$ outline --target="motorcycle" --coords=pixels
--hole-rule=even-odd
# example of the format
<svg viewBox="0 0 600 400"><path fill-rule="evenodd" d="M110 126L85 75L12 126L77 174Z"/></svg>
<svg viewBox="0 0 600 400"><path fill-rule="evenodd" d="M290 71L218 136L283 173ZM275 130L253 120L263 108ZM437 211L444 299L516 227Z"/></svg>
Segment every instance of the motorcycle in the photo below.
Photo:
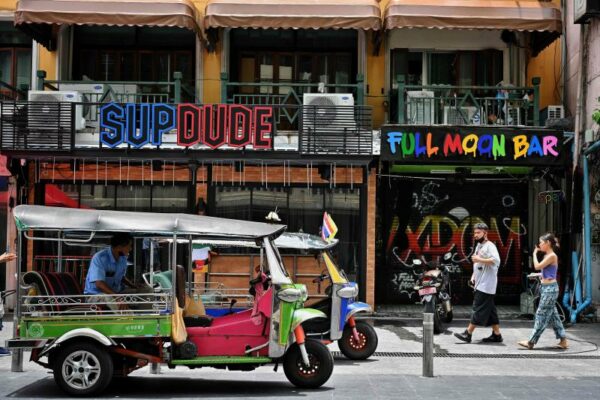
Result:
<svg viewBox="0 0 600 400"><path fill-rule="evenodd" d="M452 253L446 253L443 258L443 263L432 262L424 263L418 259L413 260L413 267L420 267L424 270L417 279L414 289L418 293L421 298L421 302L424 306L424 312L434 314L434 333L439 335L443 330L443 323L450 323L453 318L453 310L451 300L450 268L452 265Z"/></svg>

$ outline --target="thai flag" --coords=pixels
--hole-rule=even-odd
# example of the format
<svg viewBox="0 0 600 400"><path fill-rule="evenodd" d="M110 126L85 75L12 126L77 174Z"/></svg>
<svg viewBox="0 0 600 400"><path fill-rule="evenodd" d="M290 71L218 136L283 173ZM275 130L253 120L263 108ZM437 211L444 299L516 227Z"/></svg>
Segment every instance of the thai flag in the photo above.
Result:
<svg viewBox="0 0 600 400"><path fill-rule="evenodd" d="M323 219L323 225L321 230L321 234L322 238L326 241L330 241L334 238L338 231L337 227L330 215L326 212L324 212Z"/></svg>

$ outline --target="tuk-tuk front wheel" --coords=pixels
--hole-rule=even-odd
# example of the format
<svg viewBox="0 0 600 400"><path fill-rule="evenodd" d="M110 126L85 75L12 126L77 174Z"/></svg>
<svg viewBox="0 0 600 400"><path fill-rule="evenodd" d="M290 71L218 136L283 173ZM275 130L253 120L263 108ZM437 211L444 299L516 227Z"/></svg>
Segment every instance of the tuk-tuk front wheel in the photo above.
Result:
<svg viewBox="0 0 600 400"><path fill-rule="evenodd" d="M286 353L283 364L285 374L289 381L297 387L306 388L317 388L323 385L332 375L334 360L328 348L320 342L312 339L306 339L305 346L310 364L307 366L303 361L302 355L298 344L294 343Z"/></svg>
<svg viewBox="0 0 600 400"><path fill-rule="evenodd" d="M378 343L378 337L373 327L369 324L363 321L356 321L355 324L358 335L358 341L356 340L351 327L347 323L343 333L342 338L338 341L338 345L342 353L348 358L354 360L363 360L369 358L376 350Z"/></svg>
<svg viewBox="0 0 600 400"><path fill-rule="evenodd" d="M97 345L87 342L76 342L65 346L65 348L59 350L54 360L53 370L54 378L59 387L70 395L79 396L89 396L96 395L103 391L110 383L113 373L113 362L108 352Z"/></svg>

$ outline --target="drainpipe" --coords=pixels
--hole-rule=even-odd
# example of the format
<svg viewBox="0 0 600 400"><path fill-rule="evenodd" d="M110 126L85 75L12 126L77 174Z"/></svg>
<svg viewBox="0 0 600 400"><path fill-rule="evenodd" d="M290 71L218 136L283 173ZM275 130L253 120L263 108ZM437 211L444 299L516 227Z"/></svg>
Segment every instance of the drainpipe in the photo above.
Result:
<svg viewBox="0 0 600 400"><path fill-rule="evenodd" d="M600 142L599 140L583 152L582 160L583 176L583 198L584 218L583 235L584 243L583 250L585 274L585 300L581 303L581 277L577 252L572 253L572 266L576 304L574 309L568 303L568 294L567 290L563 299L563 304L570 310L571 316L571 322L575 323L578 315L592 303L592 270L591 247L591 221L590 190L588 160L588 156L600 148Z"/></svg>

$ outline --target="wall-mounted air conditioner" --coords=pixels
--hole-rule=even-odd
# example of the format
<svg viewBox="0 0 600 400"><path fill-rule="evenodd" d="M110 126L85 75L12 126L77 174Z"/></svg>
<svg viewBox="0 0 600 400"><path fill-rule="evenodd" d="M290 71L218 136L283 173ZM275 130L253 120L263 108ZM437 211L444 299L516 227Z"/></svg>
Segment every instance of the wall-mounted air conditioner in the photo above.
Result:
<svg viewBox="0 0 600 400"><path fill-rule="evenodd" d="M547 109L547 119L560 119L564 118L564 107L561 105L549 105Z"/></svg>
<svg viewBox="0 0 600 400"><path fill-rule="evenodd" d="M407 99L406 103L407 109L407 123L412 124L435 124L435 106L434 91L407 91Z"/></svg>
<svg viewBox="0 0 600 400"><path fill-rule="evenodd" d="M470 125L474 117L477 112L477 107L471 106L464 106L460 107L452 106L444 106L443 113L443 124L450 125ZM485 121L482 122L485 124Z"/></svg>
<svg viewBox="0 0 600 400"><path fill-rule="evenodd" d="M316 129L323 128L334 129L337 127L346 127L349 125L355 125L354 116L354 100L352 94L330 93L303 93L303 122L304 126Z"/></svg>
<svg viewBox="0 0 600 400"><path fill-rule="evenodd" d="M75 105L75 112L72 114L72 103L82 103L83 101L81 94L75 91L28 91L28 129L43 130L70 129L72 118L74 118L75 130L81 130L85 128L85 119L83 116L83 104Z"/></svg>

